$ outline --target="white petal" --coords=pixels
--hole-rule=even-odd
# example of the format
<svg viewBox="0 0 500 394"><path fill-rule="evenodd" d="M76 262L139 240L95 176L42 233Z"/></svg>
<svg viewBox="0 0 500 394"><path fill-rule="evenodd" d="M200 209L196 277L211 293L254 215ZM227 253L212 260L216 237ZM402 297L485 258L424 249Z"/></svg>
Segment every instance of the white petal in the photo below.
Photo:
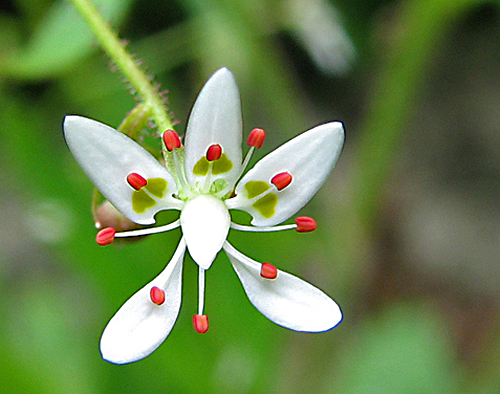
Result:
<svg viewBox="0 0 500 394"><path fill-rule="evenodd" d="M172 259L165 269L161 274L131 297L118 311L109 322L102 335L100 343L101 356L107 361L118 364L130 363L141 359L152 353L168 336L178 316L181 304L182 265L185 249L185 243L182 238ZM154 304L150 298L150 291L153 286L157 286L165 291L166 297L165 302L161 305Z"/></svg>
<svg viewBox="0 0 500 394"><path fill-rule="evenodd" d="M140 224L151 224L155 222L153 215L160 210L179 207L179 202L170 196L177 191L174 179L166 169L149 153L127 136L104 124L87 118L72 115L64 118L64 134L68 146L77 161L94 184L107 199L130 220ZM132 196L135 190L127 183L126 178L131 173L137 173L146 179L161 178L168 182L163 198L154 198L152 202L153 206L146 208L144 212L137 212L132 205Z"/></svg>
<svg viewBox="0 0 500 394"><path fill-rule="evenodd" d="M338 159L342 149L344 140L344 132L342 122L330 122L316 127L294 138L263 158L246 174L238 184L236 190L237 197L227 201L229 207L243 210L251 214L254 218L252 224L258 226L266 226L278 224L288 219L304 206L315 194L327 178ZM269 187L268 197L276 196L273 201L269 199L264 211L257 209L255 204L260 197L248 198L246 186L249 181L258 181L266 183ZM273 176L286 171L292 175L292 182L279 192L270 182Z"/></svg>
<svg viewBox="0 0 500 394"><path fill-rule="evenodd" d="M193 174L193 169L197 162L205 156L210 145L219 144L222 148L222 152L226 154L232 164L232 169L228 172L213 176L213 179L224 178L231 188L236 181L240 171L242 160L241 144L242 124L241 106L238 88L233 75L227 68L221 68L207 82L199 94L188 120L185 142L185 166L188 179L193 186L202 181L204 176Z"/></svg>
<svg viewBox="0 0 500 394"><path fill-rule="evenodd" d="M180 218L182 230L190 254L194 261L201 267L206 270L210 267L217 254L221 249L227 237L230 225L230 217L229 212L225 205L222 201L211 195L206 195L202 194L187 202L181 212Z"/></svg>
<svg viewBox="0 0 500 394"><path fill-rule="evenodd" d="M338 305L322 291L308 283L288 273L278 270L278 275L276 279L265 279L260 276L261 264L243 255L226 242L224 248L235 270L241 281L245 291L251 302L261 313L276 324L296 331L313 332L322 332L332 329L342 321L342 313Z"/></svg>

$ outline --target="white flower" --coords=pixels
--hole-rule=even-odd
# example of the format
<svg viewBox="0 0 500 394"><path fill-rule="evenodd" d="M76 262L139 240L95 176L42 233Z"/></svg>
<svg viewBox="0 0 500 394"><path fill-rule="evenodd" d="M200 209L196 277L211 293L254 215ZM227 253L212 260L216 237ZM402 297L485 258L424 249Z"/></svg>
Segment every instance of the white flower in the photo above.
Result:
<svg viewBox="0 0 500 394"><path fill-rule="evenodd" d="M295 224L276 226L288 219L306 204L324 182L340 155L344 139L343 126L339 121L318 126L296 137L262 159L252 169L242 176L253 150L260 147L265 137L264 130L254 129L248 138L249 152L243 161L241 149L242 123L239 93L231 71L224 68L216 72L206 84L197 98L188 122L184 147L175 131L168 130L162 134L165 166L127 136L97 121L73 115L65 117L64 132L68 146L78 162L102 194L130 220L143 225L154 224L154 214L161 210L171 209L180 210L180 219L168 225L120 233L111 228L102 229L97 236L98 243L104 245L112 242L114 238L149 234L166 231L181 226L183 236L171 260L162 273L135 294L118 310L105 329L100 342L101 353L105 360L119 364L129 363L146 357L162 343L171 331L179 313L181 302L181 280L183 259L186 248L199 267L199 307L193 318L195 330L201 333L208 331L208 317L203 314L204 304L205 271L209 269L219 251L224 249L250 300L259 311L276 324L296 331L319 332L329 330L341 322L342 314L337 304L324 293L310 284L267 263L260 264L237 251L226 239L230 228L245 231L276 231L294 229L300 232L313 230L316 224L312 218L298 217ZM251 227L231 222L230 208L247 211L253 218Z"/></svg>

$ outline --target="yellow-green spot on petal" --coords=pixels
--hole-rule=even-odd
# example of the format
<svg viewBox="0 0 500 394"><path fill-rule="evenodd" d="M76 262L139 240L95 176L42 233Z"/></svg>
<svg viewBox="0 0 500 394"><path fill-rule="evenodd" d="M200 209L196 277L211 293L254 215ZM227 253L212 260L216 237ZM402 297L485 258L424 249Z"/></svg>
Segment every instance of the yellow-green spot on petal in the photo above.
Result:
<svg viewBox="0 0 500 394"><path fill-rule="evenodd" d="M148 208L153 207L156 203L156 201L151 197L142 189L140 190L134 191L133 195L132 196L132 204L133 210L137 213L144 213Z"/></svg>
<svg viewBox="0 0 500 394"><path fill-rule="evenodd" d="M203 156L195 165L193 168L193 174L196 175L206 176L208 173L209 168L210 164L208 160L207 160L205 156Z"/></svg>
<svg viewBox="0 0 500 394"><path fill-rule="evenodd" d="M252 206L259 211L262 216L266 218L271 218L275 213L275 209L277 205L278 198L274 193L270 193L257 200Z"/></svg>
<svg viewBox="0 0 500 394"><path fill-rule="evenodd" d="M198 160L198 162L194 165L193 170L193 174L196 175L206 176L209 171L211 165L212 167L212 175L216 175L223 174L229 172L233 168L233 164L231 160L227 156L225 153L222 153L221 157L217 160L210 162L204 156Z"/></svg>
<svg viewBox="0 0 500 394"><path fill-rule="evenodd" d="M261 181L250 181L245 184L245 188L247 195L247 199L252 199L257 196L268 190L270 186L267 182Z"/></svg>
<svg viewBox="0 0 500 394"><path fill-rule="evenodd" d="M146 190L152 194L153 195L159 198L163 198L164 195L167 187L167 182L165 179L161 178L151 178L147 179L148 184L145 186Z"/></svg>
<svg viewBox="0 0 500 394"><path fill-rule="evenodd" d="M212 162L213 163L212 174L215 175L223 174L229 172L233 167L233 163L229 159L225 153L222 153L221 157L217 160Z"/></svg>

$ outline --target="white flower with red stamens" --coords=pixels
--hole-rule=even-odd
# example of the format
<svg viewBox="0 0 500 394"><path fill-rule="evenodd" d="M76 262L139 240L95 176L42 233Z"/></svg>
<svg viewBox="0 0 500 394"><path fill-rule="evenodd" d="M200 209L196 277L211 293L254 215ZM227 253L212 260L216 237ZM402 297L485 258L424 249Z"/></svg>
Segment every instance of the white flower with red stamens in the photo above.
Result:
<svg viewBox="0 0 500 394"><path fill-rule="evenodd" d="M205 274L221 249L226 252L250 300L259 311L276 324L296 331L319 332L329 330L341 322L342 314L337 304L323 292L306 282L267 263L258 263L236 250L226 239L230 229L261 232L295 229L301 233L316 229L316 221L307 217L297 217L295 224L277 225L287 220L305 205L325 181L340 155L344 138L343 126L339 121L320 125L294 138L260 160L252 169L242 176L255 148L260 148L265 138L265 131L254 128L247 141L250 149L243 161L241 149L242 123L239 93L233 75L224 67L215 73L200 92L189 118L184 147L174 130L166 130L162 136L165 166L129 137L97 121L73 115L65 117L64 132L68 146L78 162L103 195L130 220L143 225L154 224L154 214L161 210L171 209L180 210L180 218L171 224L120 233L111 228L102 229L95 238L100 245L111 244L115 238L153 234L181 227L183 236L171 260L162 273L131 297L110 320L101 338L100 346L103 359L118 364L129 363L146 357L162 343L171 331L179 313L181 302L182 264L186 247L199 268L199 298L198 313L192 318L196 332L205 333L209 327L208 318L204 313ZM231 223L230 208L245 211L253 217L252 226Z"/></svg>

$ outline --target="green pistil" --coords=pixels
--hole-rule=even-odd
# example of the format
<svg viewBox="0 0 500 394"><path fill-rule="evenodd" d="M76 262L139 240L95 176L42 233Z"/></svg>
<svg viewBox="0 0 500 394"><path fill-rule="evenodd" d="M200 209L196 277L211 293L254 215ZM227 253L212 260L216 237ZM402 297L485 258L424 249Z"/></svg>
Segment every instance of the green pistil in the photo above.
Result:
<svg viewBox="0 0 500 394"><path fill-rule="evenodd" d="M277 205L278 197L273 193L269 193L256 201L252 206L259 211L262 216L266 218L270 218L275 215L275 210Z"/></svg>
<svg viewBox="0 0 500 394"><path fill-rule="evenodd" d="M192 195L191 191L191 187L187 179L184 168L184 145L170 152L165 148L163 143L164 151L165 165L167 169L173 177L177 186L178 190L178 195L177 197L184 201Z"/></svg>

